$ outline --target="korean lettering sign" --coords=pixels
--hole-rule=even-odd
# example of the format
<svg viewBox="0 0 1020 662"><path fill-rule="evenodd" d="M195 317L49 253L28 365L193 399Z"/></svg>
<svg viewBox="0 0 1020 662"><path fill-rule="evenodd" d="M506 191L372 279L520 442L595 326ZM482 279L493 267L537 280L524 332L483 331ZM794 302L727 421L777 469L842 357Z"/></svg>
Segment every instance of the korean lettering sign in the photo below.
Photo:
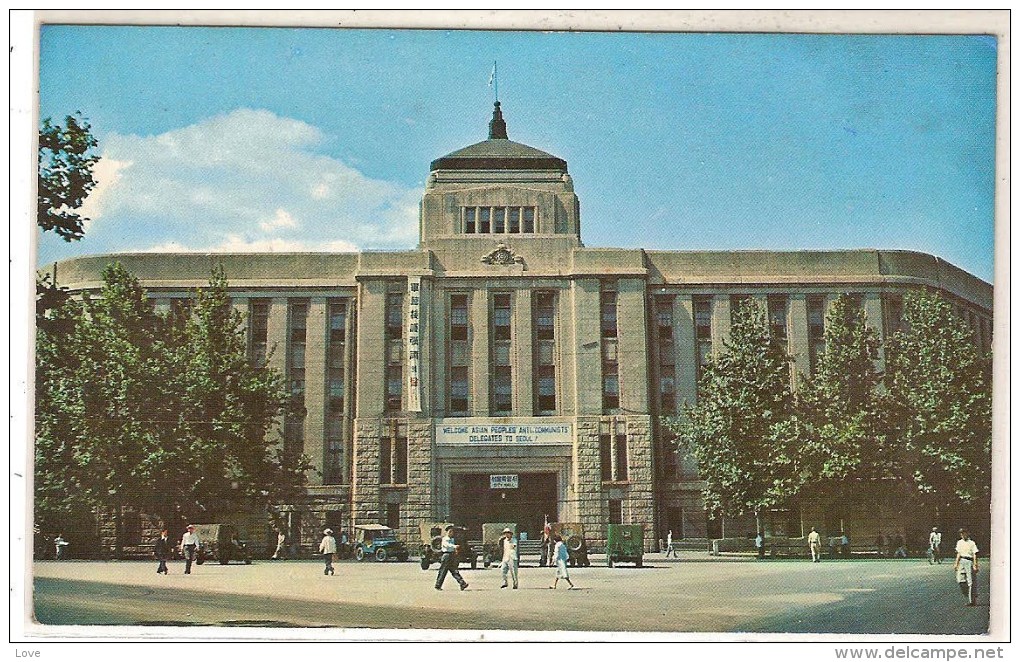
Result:
<svg viewBox="0 0 1020 662"><path fill-rule="evenodd" d="M407 411L421 412L420 360L422 342L421 323L421 277L408 277L409 311L407 323L407 390L408 396Z"/></svg>
<svg viewBox="0 0 1020 662"><path fill-rule="evenodd" d="M517 489L519 486L519 476L515 474L501 474L499 475L490 475L490 489Z"/></svg>

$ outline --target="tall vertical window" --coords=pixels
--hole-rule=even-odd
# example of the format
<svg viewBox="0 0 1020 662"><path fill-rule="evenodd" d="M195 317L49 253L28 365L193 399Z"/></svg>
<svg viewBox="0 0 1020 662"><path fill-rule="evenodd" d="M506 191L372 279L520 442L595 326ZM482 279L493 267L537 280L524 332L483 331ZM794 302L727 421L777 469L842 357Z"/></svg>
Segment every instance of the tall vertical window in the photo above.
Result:
<svg viewBox="0 0 1020 662"><path fill-rule="evenodd" d="M525 207L517 206L471 206L461 208L464 234L533 234L535 231L537 208L532 206Z"/></svg>
<svg viewBox="0 0 1020 662"><path fill-rule="evenodd" d="M620 421L602 421L600 428L600 450L601 476L603 481L628 481L628 459L626 426L625 421Z"/></svg>
<svg viewBox="0 0 1020 662"><path fill-rule="evenodd" d="M408 446L406 425L394 422L389 426L384 434L380 439L379 455L380 477L380 483L386 485L403 485L407 483Z"/></svg>
<svg viewBox="0 0 1020 662"><path fill-rule="evenodd" d="M404 348L403 341L403 306L404 296L402 292L391 291L386 297L385 311L386 319L385 327L386 347L385 410L390 411L398 411L402 409Z"/></svg>
<svg viewBox="0 0 1020 662"><path fill-rule="evenodd" d="M772 336L781 346L786 347L788 340L788 304L786 295L769 295L767 301L770 332Z"/></svg>
<svg viewBox="0 0 1020 662"><path fill-rule="evenodd" d="M511 297L510 293L496 293L492 300L490 332L491 336L491 351L490 364L492 368L490 402L490 408L493 415L507 415L511 413L512 403L511 332L512 310Z"/></svg>
<svg viewBox="0 0 1020 662"><path fill-rule="evenodd" d="M469 325L468 298L466 294L451 294L449 299L450 305L450 310L448 334L448 363L450 372L449 387L449 414L455 416L464 416L468 414L469 371L468 329Z"/></svg>
<svg viewBox="0 0 1020 662"><path fill-rule="evenodd" d="M659 378L659 390L660 408L663 413L670 413L676 410L676 374L673 319L673 296L658 296L654 300L656 339L658 350Z"/></svg>
<svg viewBox="0 0 1020 662"><path fill-rule="evenodd" d="M885 305L885 325L886 335L890 335L898 331L903 330L903 303L902 298L898 295L887 295L884 301Z"/></svg>
<svg viewBox="0 0 1020 662"><path fill-rule="evenodd" d="M535 412L539 415L556 414L555 342L556 293L540 291L535 293L533 304L533 320L535 339L533 352L535 383Z"/></svg>
<svg viewBox="0 0 1020 662"><path fill-rule="evenodd" d="M305 415L305 358L308 310L308 302L304 300L294 300L289 303L288 310L288 342L287 372L293 409L285 416L284 433L284 446L288 451L298 453L303 448Z"/></svg>
<svg viewBox="0 0 1020 662"><path fill-rule="evenodd" d="M250 339L249 348L249 358L252 365L259 367L264 367L266 362L267 354L269 303L268 299L254 299L250 301L249 316Z"/></svg>
<svg viewBox="0 0 1020 662"><path fill-rule="evenodd" d="M327 404L325 425L326 435L326 453L323 476L325 484L337 484L342 482L343 464L345 393L345 367L346 345L347 301L342 299L330 299L327 305L328 327L326 354Z"/></svg>
<svg viewBox="0 0 1020 662"><path fill-rule="evenodd" d="M712 296L695 296L693 301L696 349L697 353L696 378L699 384L712 355Z"/></svg>
<svg viewBox="0 0 1020 662"><path fill-rule="evenodd" d="M386 526L395 530L400 528L400 503L388 503L386 506Z"/></svg>
<svg viewBox="0 0 1020 662"><path fill-rule="evenodd" d="M619 362L617 316L617 293L615 289L615 283L604 281L600 295L600 329L602 353L602 375L603 381L602 388L603 412L608 413L615 413L619 411L620 405Z"/></svg>
<svg viewBox="0 0 1020 662"><path fill-rule="evenodd" d="M813 374L817 368L818 362L825 349L824 332L826 297L822 296L811 296L807 299L809 353L810 369Z"/></svg>

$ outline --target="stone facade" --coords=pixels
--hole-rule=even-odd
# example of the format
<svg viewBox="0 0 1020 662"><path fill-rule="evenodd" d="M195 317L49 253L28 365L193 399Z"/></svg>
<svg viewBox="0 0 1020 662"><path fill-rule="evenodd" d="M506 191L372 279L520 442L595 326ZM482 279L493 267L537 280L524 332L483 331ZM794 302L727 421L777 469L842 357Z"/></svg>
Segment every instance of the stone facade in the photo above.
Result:
<svg viewBox="0 0 1020 662"><path fill-rule="evenodd" d="M672 528L676 540L747 534L754 522L709 520L701 503L696 466L674 452L658 418L695 399L699 358L724 351L733 303L745 296L775 308L793 360L792 382L811 371L813 312L843 292L858 295L872 325L883 335L894 327L902 293L921 286L937 289L956 305L986 348L991 342L992 286L935 257L906 251L699 252L590 248L581 243L580 207L565 161L508 139L498 107L489 139L434 161L421 204L420 243L415 251L346 254L128 254L84 257L58 264L59 284L78 291L97 288L104 264L119 260L162 305L204 284L214 264L223 265L236 307L250 315L257 305L268 305L266 341L269 365L302 382L306 417L289 425L279 443L297 443L314 464L305 500L279 505L304 551L315 549L323 526L349 528L360 523L391 523L405 540L415 543L419 521L519 516L530 536L539 534L543 517L584 523L591 548L600 548L610 521L644 524L649 549ZM884 506L850 524L863 537L879 530L903 530L909 517ZM519 476L519 488L495 488L485 476ZM330 307L344 304L344 328L330 320ZM441 430L457 428L458 419L466 424L463 438ZM471 484L482 492L465 497L460 486ZM554 437L569 428L571 439ZM826 513L809 514L821 523Z"/></svg>

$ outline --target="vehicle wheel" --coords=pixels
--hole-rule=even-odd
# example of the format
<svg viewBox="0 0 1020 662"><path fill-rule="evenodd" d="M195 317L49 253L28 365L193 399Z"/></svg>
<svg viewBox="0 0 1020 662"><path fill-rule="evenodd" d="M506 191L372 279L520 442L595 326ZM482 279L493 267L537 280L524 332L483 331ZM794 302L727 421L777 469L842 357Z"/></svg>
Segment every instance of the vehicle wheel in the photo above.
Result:
<svg viewBox="0 0 1020 662"><path fill-rule="evenodd" d="M363 561L365 558L365 553L363 549L359 547L359 548L356 549L355 554L355 559L358 561Z"/></svg>
<svg viewBox="0 0 1020 662"><path fill-rule="evenodd" d="M375 560L379 562L385 562L389 557L387 550L384 548L378 548L375 553Z"/></svg>
<svg viewBox="0 0 1020 662"><path fill-rule="evenodd" d="M422 570L428 570L430 566L430 562L428 557L423 555L420 560L420 565Z"/></svg>
<svg viewBox="0 0 1020 662"><path fill-rule="evenodd" d="M431 541L431 549L436 552L441 551L442 547L442 536L434 536Z"/></svg>
<svg viewBox="0 0 1020 662"><path fill-rule="evenodd" d="M575 535L571 535L566 541L567 546L569 550L575 552L580 550L583 544L583 539L579 536Z"/></svg>
<svg viewBox="0 0 1020 662"><path fill-rule="evenodd" d="M204 559L203 558L199 558L195 560L196 565L201 565L204 563Z"/></svg>

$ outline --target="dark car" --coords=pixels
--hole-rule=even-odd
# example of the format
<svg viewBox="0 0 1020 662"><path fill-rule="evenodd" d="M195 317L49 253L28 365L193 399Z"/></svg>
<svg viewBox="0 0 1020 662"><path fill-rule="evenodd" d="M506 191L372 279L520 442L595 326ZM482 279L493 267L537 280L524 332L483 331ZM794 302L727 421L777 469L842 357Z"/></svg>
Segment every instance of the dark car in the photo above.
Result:
<svg viewBox="0 0 1020 662"><path fill-rule="evenodd" d="M240 538L237 528L228 524L199 524L194 527L200 542L196 560L199 565L207 561L217 561L224 566L232 561L238 561L247 564L251 564L252 558L246 542Z"/></svg>
<svg viewBox="0 0 1020 662"><path fill-rule="evenodd" d="M373 558L377 561L382 562L392 559L400 561L407 561L409 557L409 552L405 544L397 539L393 529L380 524L355 525L354 558L360 562L368 558Z"/></svg>
<svg viewBox="0 0 1020 662"><path fill-rule="evenodd" d="M586 567L590 566L584 528L583 524L574 522L556 522L551 525L551 534L560 535L568 549L569 555L568 566Z"/></svg>

